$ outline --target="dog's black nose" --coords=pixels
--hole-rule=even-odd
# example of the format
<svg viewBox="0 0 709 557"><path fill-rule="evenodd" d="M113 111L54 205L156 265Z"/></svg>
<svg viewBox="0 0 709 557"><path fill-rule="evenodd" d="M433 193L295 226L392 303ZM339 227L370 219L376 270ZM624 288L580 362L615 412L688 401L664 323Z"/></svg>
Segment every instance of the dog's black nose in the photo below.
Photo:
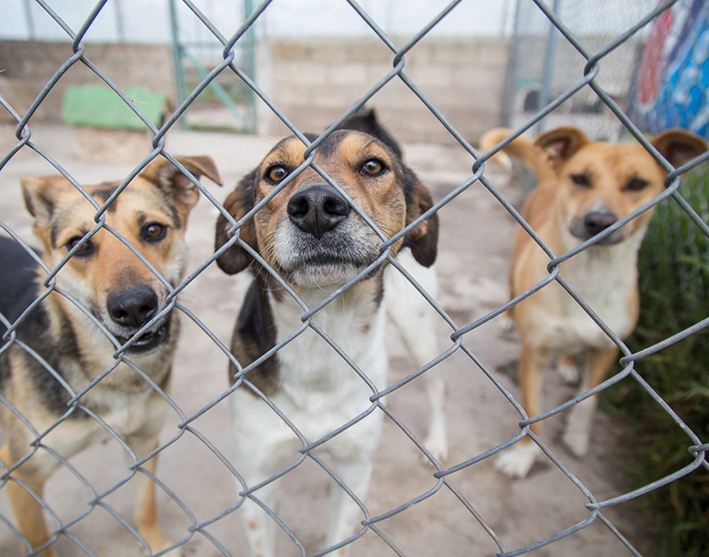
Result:
<svg viewBox="0 0 709 557"><path fill-rule="evenodd" d="M295 194L288 203L287 209L290 220L301 230L311 234L319 239L327 232L332 230L349 215L350 207L346 200L333 188L327 185L313 185L305 188Z"/></svg>
<svg viewBox="0 0 709 557"><path fill-rule="evenodd" d="M584 218L584 225L590 237L593 236L601 232L613 224L618 220L615 214L609 211L593 211L586 214Z"/></svg>
<svg viewBox="0 0 709 557"><path fill-rule="evenodd" d="M135 328L142 326L156 314L158 307L158 298L155 292L150 288L146 286L140 286L112 294L108 297L107 304L107 308L111 318L120 325Z"/></svg>

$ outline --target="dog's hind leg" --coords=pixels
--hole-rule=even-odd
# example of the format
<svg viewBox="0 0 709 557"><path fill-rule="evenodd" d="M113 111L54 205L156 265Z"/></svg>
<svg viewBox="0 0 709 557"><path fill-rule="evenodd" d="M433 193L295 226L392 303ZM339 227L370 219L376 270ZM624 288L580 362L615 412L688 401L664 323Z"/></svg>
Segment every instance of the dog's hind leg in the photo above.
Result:
<svg viewBox="0 0 709 557"><path fill-rule="evenodd" d="M47 543L50 539L43 512L43 508L34 496L41 500L43 496L44 484L48 474L41 474L34 471L39 469L35 466L31 468L27 466L36 465L38 459L43 457L53 461L53 457L43 451L39 451L32 458L31 462L22 466L12 472L11 477L23 483L23 485L15 481L8 481L5 488L14 514L18 530L25 538L32 548L38 548ZM10 448L7 443L0 450L0 456L6 467L10 467L18 460L12 456ZM54 557L54 552L50 545L37 554L43 557ZM40 466L39 470L45 468Z"/></svg>
<svg viewBox="0 0 709 557"><path fill-rule="evenodd" d="M593 418L598 401L597 396L594 395L576 404L570 411L563 438L563 442L575 456L582 457L588 452L590 433ZM588 354L586 375L581 392L587 391L597 386L606 378L613 364L617 360L619 351L616 346L608 350L589 350Z"/></svg>
<svg viewBox="0 0 709 557"><path fill-rule="evenodd" d="M556 367L557 371L561 376L566 384L573 384L577 382L580 375L578 365L574 356L567 354L563 354L558 357Z"/></svg>

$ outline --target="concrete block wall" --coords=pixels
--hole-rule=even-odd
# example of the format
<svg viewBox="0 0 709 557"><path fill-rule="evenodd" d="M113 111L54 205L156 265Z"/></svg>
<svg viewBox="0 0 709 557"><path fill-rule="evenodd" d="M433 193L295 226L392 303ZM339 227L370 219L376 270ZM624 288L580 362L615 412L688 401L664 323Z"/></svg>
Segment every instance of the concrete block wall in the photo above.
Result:
<svg viewBox="0 0 709 557"><path fill-rule="evenodd" d="M0 94L22 115L28 108L53 74L72 54L71 43L25 41L0 41L0 79ZM169 45L149 44L118 44L86 43L85 56L102 70L121 88L144 87L167 94L173 104L175 88L171 49ZM81 62L76 62L53 88L36 113L32 120L61 121L61 101L63 93L67 86L103 82ZM15 122L5 110L0 110L0 123L11 123Z"/></svg>
<svg viewBox="0 0 709 557"><path fill-rule="evenodd" d="M269 68L258 67L269 76L264 87L279 108L301 129L317 132L328 126L371 87L391 70L393 55L381 41L373 40L328 38L282 41L261 45L269 54L258 58L267 61ZM405 72L434 104L469 141L476 141L484 131L499 124L509 44L504 40L484 38L425 39L406 55ZM381 119L398 140L411 143L420 142L449 143L456 142L419 99L398 77L380 90L368 105L376 108ZM283 135L288 130L269 113L261 113L261 130L274 135Z"/></svg>

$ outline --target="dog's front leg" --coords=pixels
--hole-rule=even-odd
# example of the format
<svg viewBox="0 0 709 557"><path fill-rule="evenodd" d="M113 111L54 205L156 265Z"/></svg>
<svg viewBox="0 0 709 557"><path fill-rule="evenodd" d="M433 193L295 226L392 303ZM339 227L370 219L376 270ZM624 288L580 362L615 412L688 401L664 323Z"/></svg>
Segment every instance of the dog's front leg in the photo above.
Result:
<svg viewBox="0 0 709 557"><path fill-rule="evenodd" d="M541 412L543 379L544 372L550 361L550 355L545 350L533 349L528 346L523 345L520 356L519 373L523 407L530 418L536 416ZM541 454L541 450L530 437L524 437L518 443L501 454L494 465L507 476L522 478L528 474L536 459ZM529 427L537 437L541 434L542 426L540 422L536 422Z"/></svg>
<svg viewBox="0 0 709 557"><path fill-rule="evenodd" d="M13 511L18 529L33 548L38 548L48 542L50 538L45 521L42 507L31 493L18 483L13 481L8 481L6 485L7 494ZM38 472L46 467L37 466L37 459L45 457L54 460L48 453L40 451L27 463L11 473L11 477L20 481L38 497L42 500L45 480L48 475ZM12 466L17 460L11 453L10 447L7 443L0 451L0 457L7 467ZM54 552L51 546L38 553L42 557L54 557Z"/></svg>
<svg viewBox="0 0 709 557"><path fill-rule="evenodd" d="M276 553L275 544L275 538L276 534L274 521L262 507L251 498L247 498L243 504L241 512L242 521L247 537L252 557L275 557ZM256 499L266 507L272 510L275 499L276 485L272 482L260 488L253 494ZM238 488L242 487L238 483Z"/></svg>
<svg viewBox="0 0 709 557"><path fill-rule="evenodd" d="M159 522L156 498L156 484L149 476L142 472L138 471L132 480L134 496L136 503L135 517L138 533L149 546L151 554L160 553L172 545L165 536ZM155 439L130 438L126 440L138 460L148 455L158 446ZM140 466L151 476L156 474L158 454ZM177 548L174 552L170 552L171 557L181 555ZM134 464L129 458L129 465Z"/></svg>
<svg viewBox="0 0 709 557"><path fill-rule="evenodd" d="M345 540L354 535L363 516L360 507L342 487L335 485L331 497L331 511L326 546L331 547ZM340 480L361 500L365 499L369 486L372 469L372 454L368 452L342 459L335 458L333 465L334 471ZM345 556L348 545L328 555Z"/></svg>
<svg viewBox="0 0 709 557"><path fill-rule="evenodd" d="M583 457L588 451L591 425L598 401L595 395L578 403L571 409L563 437L563 442L576 457ZM597 386L606 378L613 364L618 359L619 351L616 346L608 350L589 350L587 360L587 368L584 383L580 392L587 391Z"/></svg>

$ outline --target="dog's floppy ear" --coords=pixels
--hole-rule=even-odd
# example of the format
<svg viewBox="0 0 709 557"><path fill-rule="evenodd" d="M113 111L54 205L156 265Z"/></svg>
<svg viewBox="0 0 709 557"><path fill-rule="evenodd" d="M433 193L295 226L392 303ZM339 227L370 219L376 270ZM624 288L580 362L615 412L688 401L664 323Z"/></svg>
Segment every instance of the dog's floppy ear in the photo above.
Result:
<svg viewBox="0 0 709 557"><path fill-rule="evenodd" d="M189 211L197 203L199 196L199 191L189 179L174 165L166 159L160 158L150 163L139 175L141 177L157 185L166 193L172 196L176 203ZM186 167L193 176L199 180L204 175L221 187L222 182L213 159L208 156L191 156L189 157L176 157L176 160Z"/></svg>
<svg viewBox="0 0 709 557"><path fill-rule="evenodd" d="M22 177L20 181L25 205L28 211L35 219L35 225L40 226L45 226L49 225L58 197L65 193L71 192L75 188L72 184L64 178L60 176L51 176L49 177Z"/></svg>
<svg viewBox="0 0 709 557"><path fill-rule="evenodd" d="M254 190L258 174L258 168L242 179L238 185L229 195L223 203L224 207L237 222L254 207ZM217 258L217 264L226 274L235 274L246 268L252 261L251 255L242 248L238 243L234 243L231 247ZM216 223L215 240L215 251L219 249L230 239L229 232L232 226L228 220L220 213ZM256 235L253 219L251 219L239 228L239 238L255 250L258 251Z"/></svg>
<svg viewBox="0 0 709 557"><path fill-rule="evenodd" d="M589 139L580 129L570 126L556 128L536 137L535 144L545 151L548 157L548 161L552 166L556 166L572 157L580 148L589 143Z"/></svg>
<svg viewBox="0 0 709 557"><path fill-rule="evenodd" d="M413 255L417 262L426 267L430 267L435 261L437 254L437 249L439 225L438 214L434 213L411 231L405 237L404 246L410 248ZM406 225L410 224L434 205L429 191L419 180L411 169L404 167L405 194L407 207Z"/></svg>
<svg viewBox="0 0 709 557"><path fill-rule="evenodd" d="M687 163L709 149L709 143L703 138L691 132L680 129L671 129L663 132L652 139L652 143L663 156L676 168L680 167Z"/></svg>

